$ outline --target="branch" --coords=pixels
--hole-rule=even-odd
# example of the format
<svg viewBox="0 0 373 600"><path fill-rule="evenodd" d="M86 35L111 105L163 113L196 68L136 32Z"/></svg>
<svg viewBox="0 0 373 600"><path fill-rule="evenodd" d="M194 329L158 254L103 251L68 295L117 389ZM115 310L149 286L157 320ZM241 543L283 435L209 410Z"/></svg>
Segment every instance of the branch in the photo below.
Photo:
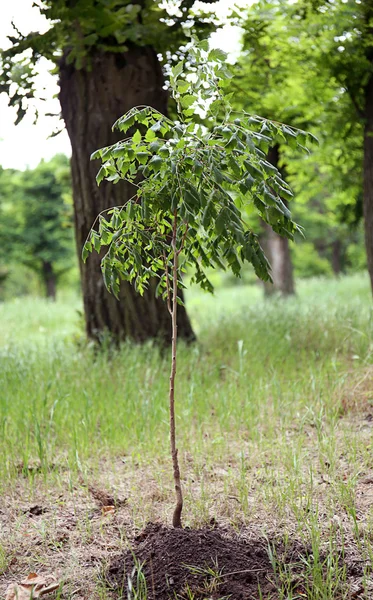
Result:
<svg viewBox="0 0 373 600"><path fill-rule="evenodd" d="M187 222L186 224L186 228L182 238L180 247L178 251L177 250L177 255L179 255L182 251L184 247L184 245L188 231L189 226Z"/></svg>

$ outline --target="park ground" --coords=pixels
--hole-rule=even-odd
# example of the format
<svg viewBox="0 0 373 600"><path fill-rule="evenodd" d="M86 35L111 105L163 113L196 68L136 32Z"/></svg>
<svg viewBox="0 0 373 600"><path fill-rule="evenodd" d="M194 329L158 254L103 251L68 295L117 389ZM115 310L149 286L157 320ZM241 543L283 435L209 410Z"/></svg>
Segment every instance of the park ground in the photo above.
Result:
<svg viewBox="0 0 373 600"><path fill-rule="evenodd" d="M180 343L176 394L178 443L185 497L184 526L203 529L203 537L217 535L256 549L259 563L267 560L269 567L242 598L323 600L373 597L373 316L368 276L360 274L334 279L300 281L297 297L286 301L274 299L264 301L259 286L238 286L219 290L214 298L192 289L186 301L199 342L189 346ZM141 553L147 542L141 533L150 521L147 532L161 531L166 539L170 532L160 526L170 524L174 500L168 436L168 399L169 354L152 345L124 344L118 352L105 348L98 353L84 341L80 300L63 294L56 304L27 297L0 304L0 593L32 572L55 576L63 585L54 595L62 599L151 598L151 583L147 581L148 593L125 580L121 594L109 588L107 575L114 562L130 548ZM169 597L187 599L228 597L221 565L216 564L214 573L205 565L189 565L188 569L203 568L204 585L194 589L186 585ZM196 535L187 528L186 536Z"/></svg>

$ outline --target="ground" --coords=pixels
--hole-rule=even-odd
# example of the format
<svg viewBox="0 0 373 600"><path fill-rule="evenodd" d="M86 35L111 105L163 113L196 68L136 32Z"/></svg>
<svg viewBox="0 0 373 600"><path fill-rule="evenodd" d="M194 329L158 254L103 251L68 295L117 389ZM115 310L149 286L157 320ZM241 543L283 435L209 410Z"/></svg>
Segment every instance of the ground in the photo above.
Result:
<svg viewBox="0 0 373 600"><path fill-rule="evenodd" d="M197 295L189 297L189 308L199 335L199 345L181 348L178 375L178 440L185 498L183 531L169 529L174 501L167 432L167 397L168 357L149 345L145 348L124 346L118 354L96 356L73 331L74 313L67 303L51 307L30 300L29 309L35 329L26 331L27 303L0 307L5 325L1 347L0 452L4 459L0 467L0 593L32 572L52 574L64 584L56 597L80 599L128 598L171 598L294 599L373 598L372 551L373 519L373 467L372 456L373 398L372 331L368 279L356 277L335 282L315 281L300 286L299 297L289 302L262 302L258 288L225 290L214 300ZM50 334L44 343L41 326Z"/></svg>

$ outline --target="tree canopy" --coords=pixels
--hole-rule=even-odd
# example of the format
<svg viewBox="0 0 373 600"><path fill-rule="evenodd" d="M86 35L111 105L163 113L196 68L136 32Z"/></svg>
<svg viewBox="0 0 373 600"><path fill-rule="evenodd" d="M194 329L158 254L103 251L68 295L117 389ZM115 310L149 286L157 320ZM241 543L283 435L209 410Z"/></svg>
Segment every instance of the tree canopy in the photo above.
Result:
<svg viewBox="0 0 373 600"><path fill-rule="evenodd" d="M170 60L186 40L186 31L191 29L200 36L206 35L211 31L214 14L210 11L202 12L192 10L196 0L181 0L165 3L160 0L142 0L138 2L126 0L41 0L34 3L48 20L50 27L45 33L35 32L21 33L14 24L14 35L9 37L12 46L1 53L0 93L5 92L9 98L9 103L17 108L17 123L21 120L25 114L30 101L36 93L34 82L37 71L36 67L38 60L42 57L49 59L58 66L62 58L77 69L91 69L91 56L97 52L110 53L122 54L133 46L150 46ZM217 0L200 0L201 3L212 4Z"/></svg>
<svg viewBox="0 0 373 600"><path fill-rule="evenodd" d="M243 51L236 67L235 103L249 110L274 118L311 130L321 142L318 147L313 147L308 155L280 146L280 166L286 166L287 177L294 189L297 201L293 208L294 213L305 225L307 239L314 242L323 255L332 258L326 246L332 247L338 239L346 250L348 245L356 241L356 232L348 227L357 224L362 215L363 121L358 105L362 100L362 83L370 72L366 57L369 33L364 25L365 9L357 2L314 3L302 1L291 3L262 0L249 8L244 20ZM350 82L349 74L353 66L352 61L356 61L357 80L354 73ZM352 22L358 23L362 30L349 32Z"/></svg>

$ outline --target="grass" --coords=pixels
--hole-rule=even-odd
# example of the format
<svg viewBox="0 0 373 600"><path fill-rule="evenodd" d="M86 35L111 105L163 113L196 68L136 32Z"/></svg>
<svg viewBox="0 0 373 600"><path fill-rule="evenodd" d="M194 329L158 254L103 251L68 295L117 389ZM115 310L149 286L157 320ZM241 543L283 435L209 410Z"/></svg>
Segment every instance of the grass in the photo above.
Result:
<svg viewBox="0 0 373 600"><path fill-rule="evenodd" d="M348 596L348 575L336 558L336 546L353 560L368 561L372 558L373 515L371 486L366 483L372 473L372 433L370 416L373 412L373 321L368 277L360 274L337 280L310 280L300 283L296 299L264 301L258 285L219 290L214 298L192 289L186 299L199 343L189 347L180 344L176 393L178 442L185 492L185 525L200 526L214 517L238 528L245 526L269 537L297 537L312 547L312 559L302 567L308 572L306 598L325 599ZM6 504L38 502L73 513L76 542L88 546L97 534L106 552L107 532L114 525L107 519L89 519L89 486L94 484L126 499L126 532L155 519L170 520L173 497L169 454L167 400L169 356L150 344L141 347L126 343L116 354L98 353L83 343L79 300L67 297L54 304L37 299L20 299L0 305L0 457L0 489ZM56 511L54 517L42 515L32 525L39 552L23 560L29 569L37 569L53 547L64 553ZM18 542L23 548L28 519L15 509L10 530L6 526L0 544L0 567L6 572L11 545ZM279 589L288 589L289 572L277 572ZM68 562L72 573L82 559L72 553ZM128 536L115 534L116 548L126 545ZM98 586L92 597L100 597Z"/></svg>

